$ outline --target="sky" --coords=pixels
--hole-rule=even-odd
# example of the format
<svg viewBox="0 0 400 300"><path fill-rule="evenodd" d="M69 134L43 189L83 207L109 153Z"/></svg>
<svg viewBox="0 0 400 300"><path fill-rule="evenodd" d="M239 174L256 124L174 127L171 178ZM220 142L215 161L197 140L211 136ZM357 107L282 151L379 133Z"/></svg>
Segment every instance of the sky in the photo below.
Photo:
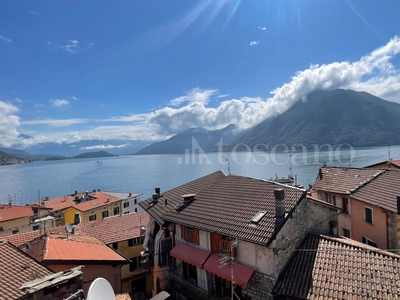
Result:
<svg viewBox="0 0 400 300"><path fill-rule="evenodd" d="M0 146L22 148L45 143L73 143L82 140L102 140L105 148L108 140L161 140L194 126L215 130L234 123L239 130L248 128L271 116L279 114L314 90L343 88L369 92L390 101L400 102L400 17L400 0L387 0L384 4L371 0L293 0L289 1L235 0L102 1L50 1L4 0L0 12ZM120 148L129 144L121 142Z"/></svg>

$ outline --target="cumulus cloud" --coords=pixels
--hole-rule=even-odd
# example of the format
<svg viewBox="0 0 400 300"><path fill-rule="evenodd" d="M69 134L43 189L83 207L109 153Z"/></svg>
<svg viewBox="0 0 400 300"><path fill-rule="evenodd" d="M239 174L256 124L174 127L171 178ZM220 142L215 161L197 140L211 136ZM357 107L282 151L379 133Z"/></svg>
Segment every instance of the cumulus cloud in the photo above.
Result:
<svg viewBox="0 0 400 300"><path fill-rule="evenodd" d="M265 31L268 29L266 27L258 26L259 31L260 30Z"/></svg>
<svg viewBox="0 0 400 300"><path fill-rule="evenodd" d="M390 101L400 102L400 74L390 61L400 53L400 38L396 36L386 44L354 62L336 62L320 65L312 65L307 69L296 73L289 82L275 89L271 93L272 97L264 98L253 98L249 97L224 101L216 108L207 107L200 103L192 103L186 106L178 108L167 107L149 114L149 122L157 126L159 134L173 134L191 127L204 127L213 129L233 123L237 125L239 129L245 129L256 124L269 117L282 113L298 101L311 92L318 89L329 90L340 88L365 91Z"/></svg>
<svg viewBox="0 0 400 300"><path fill-rule="evenodd" d="M11 42L11 39L8 38L2 35L0 35L0 40L2 40L6 42Z"/></svg>
<svg viewBox="0 0 400 300"><path fill-rule="evenodd" d="M218 90L214 89L201 89L197 87L187 92L185 96L178 97L169 101L169 105L175 106L179 106L183 103L200 103L205 105L209 103L210 98L218 93Z"/></svg>
<svg viewBox="0 0 400 300"><path fill-rule="evenodd" d="M19 117L16 115L20 109L12 104L0 101L0 145L7 147L9 147L18 141L19 135L17 128L20 124Z"/></svg>
<svg viewBox="0 0 400 300"><path fill-rule="evenodd" d="M250 41L249 46L255 46L260 44L260 41Z"/></svg>
<svg viewBox="0 0 400 300"><path fill-rule="evenodd" d="M20 123L23 125L48 125L54 127L64 127L72 125L77 124L85 123L89 121L88 119L80 119L76 118L78 119L50 119L34 120L24 121Z"/></svg>
<svg viewBox="0 0 400 300"><path fill-rule="evenodd" d="M127 144L115 145L106 145L100 144L102 145L89 146L80 148L80 150L95 150L112 149L117 149L129 147L133 146L129 143L125 143Z"/></svg>
<svg viewBox="0 0 400 300"><path fill-rule="evenodd" d="M50 103L51 101L53 107L59 108L63 108L69 105L71 103L67 100L63 99L58 99L56 100L50 100Z"/></svg>

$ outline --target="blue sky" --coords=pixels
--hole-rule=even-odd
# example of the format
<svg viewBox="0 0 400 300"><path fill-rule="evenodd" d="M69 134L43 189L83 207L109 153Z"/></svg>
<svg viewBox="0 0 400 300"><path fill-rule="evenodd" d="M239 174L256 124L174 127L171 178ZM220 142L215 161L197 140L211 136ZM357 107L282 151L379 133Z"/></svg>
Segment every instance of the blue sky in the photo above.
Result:
<svg viewBox="0 0 400 300"><path fill-rule="evenodd" d="M201 0L137 1L9 1L3 1L0 14L0 121L0 145L21 147L48 142L68 143L90 139L152 140L163 139L188 128L198 126L214 129L234 123L241 129L254 125L266 118L284 111L314 89L348 88L367 91L392 101L400 101L399 64L400 41L397 37L400 33L400 1L385 1L384 5L372 0L278 1ZM21 133L33 136L28 140L22 140L17 136Z"/></svg>

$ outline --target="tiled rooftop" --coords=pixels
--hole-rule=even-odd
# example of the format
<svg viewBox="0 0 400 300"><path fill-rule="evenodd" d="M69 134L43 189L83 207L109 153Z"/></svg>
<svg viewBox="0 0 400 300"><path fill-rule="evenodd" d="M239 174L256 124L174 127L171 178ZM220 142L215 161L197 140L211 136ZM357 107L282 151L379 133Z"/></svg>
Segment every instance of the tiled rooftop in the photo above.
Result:
<svg viewBox="0 0 400 300"><path fill-rule="evenodd" d="M38 230L34 231L24 233L20 233L12 235L1 237L5 239L14 245L14 246L19 247L39 237L44 234L44 231ZM66 232L65 227L63 224L62 226L58 226L53 228L47 229L46 232L50 234L62 234Z"/></svg>
<svg viewBox="0 0 400 300"><path fill-rule="evenodd" d="M115 296L115 300L130 300L132 299L130 295L128 294L130 293L125 293L123 294L116 294Z"/></svg>
<svg viewBox="0 0 400 300"><path fill-rule="evenodd" d="M121 199L101 192L98 192L91 194L91 195L97 199L87 201L74 205L73 207L83 212L96 208L120 201L121 201Z"/></svg>
<svg viewBox="0 0 400 300"><path fill-rule="evenodd" d="M141 235L140 227L146 227L146 226L150 220L149 214L145 212L140 213L136 213L126 214L120 216L116 216L110 217L95 221L83 223L79 224L76 230L77 235L82 235L84 234L93 236L97 238L106 244L123 241L138 237Z"/></svg>
<svg viewBox="0 0 400 300"><path fill-rule="evenodd" d="M357 168L329 167L321 167L318 175L315 182L314 189L333 193L344 194L350 194L360 187L373 179L380 174L384 172L384 170L375 169Z"/></svg>
<svg viewBox="0 0 400 300"><path fill-rule="evenodd" d="M164 198L169 199L165 208L163 197L152 207L148 210L149 214L158 216L163 213L162 219L171 222L201 229L207 231L235 237L259 244L267 244L277 229L284 222L275 219L276 211L275 205L274 190L278 188L283 188L285 192L285 211L289 213L305 194L304 190L262 180L234 175L218 176L214 183L203 187L200 191L192 190L190 184L183 185L165 193ZM183 202L182 194L197 194L194 201L181 210L176 207ZM257 225L250 225L251 219L260 211L268 212ZM151 200L147 200L144 207L149 207ZM216 176L215 172L208 176Z"/></svg>
<svg viewBox="0 0 400 300"><path fill-rule="evenodd" d="M124 262L126 260L106 245L94 237L74 235L70 234L67 240L65 235L52 235L40 240L35 244L34 244L27 249L27 253L39 261L59 261L60 265L64 261L76 261L77 264L90 261L95 262L111 261L118 262Z"/></svg>
<svg viewBox="0 0 400 300"><path fill-rule="evenodd" d="M53 274L53 272L46 268L17 248L4 240L0 240L0 283L0 300L18 299L26 294L19 289L23 283L42 277Z"/></svg>
<svg viewBox="0 0 400 300"><path fill-rule="evenodd" d="M192 193L198 194L205 189L215 184L227 176L221 171L217 171L215 172L195 180L172 189L164 192L161 186L161 196L157 205L150 207L152 200L151 198L141 202L139 204L142 208L149 212L152 217L159 223L161 224L163 223L162 216L172 209L176 205L180 204L182 201L181 195L185 194ZM169 200L167 206L163 206L165 199Z"/></svg>
<svg viewBox="0 0 400 300"><path fill-rule="evenodd" d="M390 164L391 167L400 168L400 160L392 160L391 159ZM388 164L388 161L382 161L384 162L380 162L372 165L370 165L365 168L369 168L381 165L382 164L386 164L384 163Z"/></svg>
<svg viewBox="0 0 400 300"><path fill-rule="evenodd" d="M280 276L272 293L285 299L394 299L398 299L400 294L400 256L345 238L334 238L326 236L309 234L305 239L299 249L294 254L290 261Z"/></svg>
<svg viewBox="0 0 400 300"><path fill-rule="evenodd" d="M377 177L373 180L367 184L356 191L352 196L352 198L386 209L393 212L397 212L397 197L400 196L400 170L396 169L392 169L388 170L385 170L384 173Z"/></svg>
<svg viewBox="0 0 400 300"><path fill-rule="evenodd" d="M34 215L34 213L32 207L28 206L19 206L15 205L9 206L10 205L6 205L1 207L0 208L0 222L27 217L30 217Z"/></svg>

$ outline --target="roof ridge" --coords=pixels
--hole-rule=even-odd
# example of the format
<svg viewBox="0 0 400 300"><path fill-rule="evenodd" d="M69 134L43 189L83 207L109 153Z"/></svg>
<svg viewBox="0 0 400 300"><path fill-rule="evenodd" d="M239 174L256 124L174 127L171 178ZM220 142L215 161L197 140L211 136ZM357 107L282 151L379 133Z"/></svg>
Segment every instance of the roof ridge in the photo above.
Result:
<svg viewBox="0 0 400 300"><path fill-rule="evenodd" d="M352 194L356 192L360 189L365 186L369 183L376 179L378 177L386 172L388 170L384 169L386 170L381 170L373 175L372 177L360 183L355 189L349 190L350 194Z"/></svg>

